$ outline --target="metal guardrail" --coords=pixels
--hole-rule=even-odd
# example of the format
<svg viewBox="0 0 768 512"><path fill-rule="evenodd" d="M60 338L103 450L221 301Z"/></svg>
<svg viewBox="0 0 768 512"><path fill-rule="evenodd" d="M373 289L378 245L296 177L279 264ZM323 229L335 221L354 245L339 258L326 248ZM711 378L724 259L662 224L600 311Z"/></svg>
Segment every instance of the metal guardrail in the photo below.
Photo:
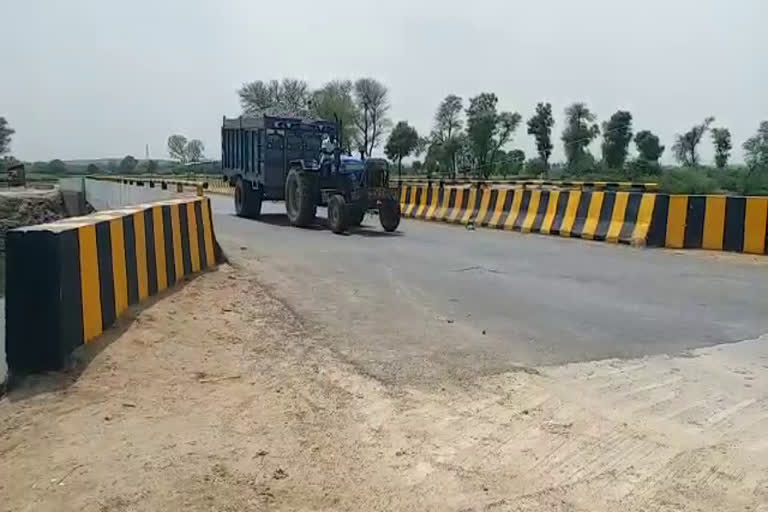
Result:
<svg viewBox="0 0 768 512"><path fill-rule="evenodd" d="M659 190L659 183L632 182L628 181L594 181L527 179L491 179L487 180L468 178L446 179L434 179L426 177L407 177L399 179L393 177L392 181L395 185L400 184L422 184L444 186L455 186L464 185L475 186L479 188L486 186L499 185L530 187L548 187L594 189L629 189L651 191Z"/></svg>

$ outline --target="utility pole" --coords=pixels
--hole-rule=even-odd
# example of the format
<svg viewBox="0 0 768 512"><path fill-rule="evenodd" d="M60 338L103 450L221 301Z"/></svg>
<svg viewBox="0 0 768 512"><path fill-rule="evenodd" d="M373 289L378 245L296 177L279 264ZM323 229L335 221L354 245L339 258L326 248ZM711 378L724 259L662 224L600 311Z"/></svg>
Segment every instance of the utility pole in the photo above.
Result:
<svg viewBox="0 0 768 512"><path fill-rule="evenodd" d="M145 157L148 174L152 175L152 171L150 165L150 161L149 144L145 144Z"/></svg>

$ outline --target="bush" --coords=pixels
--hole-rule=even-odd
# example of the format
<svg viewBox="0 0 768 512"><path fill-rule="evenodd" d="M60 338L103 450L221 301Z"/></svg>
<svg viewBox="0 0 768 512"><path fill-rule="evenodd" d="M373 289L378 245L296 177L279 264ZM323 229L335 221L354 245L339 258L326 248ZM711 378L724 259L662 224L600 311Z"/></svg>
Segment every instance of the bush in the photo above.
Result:
<svg viewBox="0 0 768 512"><path fill-rule="evenodd" d="M662 174L662 170L660 166L657 162L652 162L641 159L636 159L626 163L625 166L624 172L627 178L632 181L641 181L645 179L656 179Z"/></svg>
<svg viewBox="0 0 768 512"><path fill-rule="evenodd" d="M661 191L676 194L709 194L715 192L718 188L717 182L708 175L705 169L699 168L682 167L668 170L663 176L661 182Z"/></svg>

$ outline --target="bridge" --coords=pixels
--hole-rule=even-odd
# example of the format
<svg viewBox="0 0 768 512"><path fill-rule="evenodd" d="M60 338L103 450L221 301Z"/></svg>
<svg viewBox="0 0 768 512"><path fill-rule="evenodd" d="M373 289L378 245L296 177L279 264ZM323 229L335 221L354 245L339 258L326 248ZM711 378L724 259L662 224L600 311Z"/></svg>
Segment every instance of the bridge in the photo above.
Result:
<svg viewBox="0 0 768 512"><path fill-rule="evenodd" d="M747 506L762 501L759 481L768 473L768 446L760 433L768 424L767 402L768 257L754 255L647 248L406 218L397 233L384 233L372 217L345 236L332 235L321 218L310 230L289 227L282 204L266 204L258 221L236 217L230 196L205 192L215 238L228 262L220 270L163 293L159 302L140 312L127 332L120 326L106 350L119 359L119 343L155 337L152 330L131 332L161 319L186 336L212 342L205 355L222 375L199 374L196 381L221 386L217 406L203 395L191 395L227 417L232 429L273 445L286 458L270 477L279 490L283 472L335 490L344 504L373 509L378 491L392 501L426 491L424 508L447 502L458 507L477 502L490 509L516 503L519 510L535 510L561 503L565 510L643 510L675 502L677 509ZM198 189L90 181L84 190L90 203L111 211L138 202L196 201ZM350 499L343 486L304 472L301 465L313 464L343 479L349 474L334 456L353 457L366 479L360 496ZM245 411L251 409L294 426L279 435L337 461L326 465L269 436L247 428L243 414L268 432L270 423ZM216 332L241 343L235 352L216 342ZM226 446L260 460L269 458L234 442ZM262 398L252 396L245 382L228 381L234 369ZM193 364L182 346L178 366ZM319 500L311 489L300 485L306 498ZM282 417L290 409L301 419ZM223 397L239 397L231 405Z"/></svg>

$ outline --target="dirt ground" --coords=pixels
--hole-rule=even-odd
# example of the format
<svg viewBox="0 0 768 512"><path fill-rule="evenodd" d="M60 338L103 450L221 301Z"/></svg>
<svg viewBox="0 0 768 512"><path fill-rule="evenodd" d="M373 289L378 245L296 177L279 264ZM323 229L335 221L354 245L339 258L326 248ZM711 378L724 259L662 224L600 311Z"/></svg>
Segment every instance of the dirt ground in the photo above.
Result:
<svg viewBox="0 0 768 512"><path fill-rule="evenodd" d="M121 326L81 352L71 372L27 379L0 402L0 511L231 511L258 510L652 511L768 511L768 337L693 352L677 357L661 356L629 361L612 360L555 367L527 368L459 383L448 380L431 388L392 387L366 375L334 353L322 330L306 324L244 270L226 266L201 276L123 320Z"/></svg>

